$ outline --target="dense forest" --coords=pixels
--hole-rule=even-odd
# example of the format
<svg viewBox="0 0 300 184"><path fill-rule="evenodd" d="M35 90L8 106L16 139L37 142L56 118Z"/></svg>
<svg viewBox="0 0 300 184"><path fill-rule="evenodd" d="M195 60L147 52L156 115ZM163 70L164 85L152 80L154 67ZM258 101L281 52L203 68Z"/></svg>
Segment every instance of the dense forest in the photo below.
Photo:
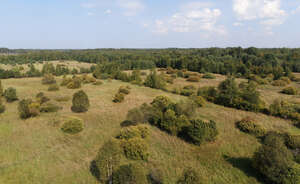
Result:
<svg viewBox="0 0 300 184"><path fill-rule="evenodd" d="M273 74L276 78L280 78L284 73L295 72L300 72L300 49L290 49L286 48L270 49L260 49L252 47L244 49L239 47L235 48L218 48L196 49L177 49L173 48L169 49L104 49L82 50L12 50L4 48L0 49L1 56L0 57L0 64L27 64L41 61L64 60L76 60L82 62L103 64L109 62L117 62L122 70L129 69L147 69L155 67L153 66L166 68L171 67L175 69L185 69L197 72L206 72L222 74L235 74L243 76L246 76L250 74L256 74L264 77L269 74Z"/></svg>

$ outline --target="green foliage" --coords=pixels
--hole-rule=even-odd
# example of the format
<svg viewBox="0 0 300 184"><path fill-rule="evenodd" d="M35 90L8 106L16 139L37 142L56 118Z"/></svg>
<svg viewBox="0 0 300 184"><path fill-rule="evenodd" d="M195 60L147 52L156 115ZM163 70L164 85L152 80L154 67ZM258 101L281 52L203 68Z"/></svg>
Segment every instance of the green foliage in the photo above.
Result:
<svg viewBox="0 0 300 184"><path fill-rule="evenodd" d="M86 93L82 90L81 90L77 92L73 95L72 104L71 110L74 112L79 113L88 111L88 110L90 106L88 97Z"/></svg>
<svg viewBox="0 0 300 184"><path fill-rule="evenodd" d="M206 101L202 96L198 96L194 95L190 97L190 98L194 103L198 105L198 107L203 107L206 103Z"/></svg>
<svg viewBox="0 0 300 184"><path fill-rule="evenodd" d="M117 171L113 173L113 183L116 184L145 184L149 183L147 181L146 173L143 167L137 164L130 164L128 165L124 165L120 167Z"/></svg>
<svg viewBox="0 0 300 184"><path fill-rule="evenodd" d="M160 89L165 89L166 83L166 82L163 77L157 75L156 71L151 71L151 72L147 77L145 81L144 85L151 88Z"/></svg>
<svg viewBox="0 0 300 184"><path fill-rule="evenodd" d="M51 100L49 98L45 96L43 92L41 92L37 94L36 97L37 102L39 102L41 104L45 103Z"/></svg>
<svg viewBox="0 0 300 184"><path fill-rule="evenodd" d="M188 118L184 115L180 115L178 118L173 110L169 109L163 114L163 118L161 121L159 125L161 129L165 130L166 131L172 135L176 135L175 136L181 131L183 127L187 126L190 124Z"/></svg>
<svg viewBox="0 0 300 184"><path fill-rule="evenodd" d="M281 93L289 95L297 95L297 89L294 87L286 87L288 88L284 88L281 92Z"/></svg>
<svg viewBox="0 0 300 184"><path fill-rule="evenodd" d="M239 89L236 82L235 83L235 78L231 77L228 77L225 81L221 82L218 87L219 91L219 95L217 100L218 104L229 106L233 106L235 105L234 101L238 98L239 94Z"/></svg>
<svg viewBox="0 0 300 184"><path fill-rule="evenodd" d="M293 157L292 153L290 152L284 144L282 137L272 134L267 136L264 141L262 146L256 151L253 157L253 167L255 168L268 179L271 183L282 184L295 184L299 182L299 178L300 174L299 171L294 168Z"/></svg>
<svg viewBox="0 0 300 184"><path fill-rule="evenodd" d="M83 121L81 119L75 118L70 118L70 119L65 121L61 128L61 129L64 133L73 134L77 134L81 132L81 130L82 132L84 128Z"/></svg>
<svg viewBox="0 0 300 184"><path fill-rule="evenodd" d="M236 122L236 127L242 131L243 132L251 134L258 137L262 137L265 136L266 132L266 130L260 126L260 125L255 122L255 120L250 117L246 117L240 121Z"/></svg>
<svg viewBox="0 0 300 184"><path fill-rule="evenodd" d="M287 134L283 137L285 137L285 141L288 148L296 150L296 149L300 149L300 135L293 135Z"/></svg>
<svg viewBox="0 0 300 184"><path fill-rule="evenodd" d="M25 119L36 116L39 114L40 110L40 104L32 101L31 99L24 99L20 101L18 107L19 114L20 118Z"/></svg>
<svg viewBox="0 0 300 184"><path fill-rule="evenodd" d="M7 88L4 92L4 96L7 102L13 102L17 100L18 100L17 95L16 89L11 87Z"/></svg>
<svg viewBox="0 0 300 184"><path fill-rule="evenodd" d="M119 141L115 139L111 139L102 146L99 151L95 159L95 161L97 168L98 173L96 173L99 177L99 179L101 183L105 183L109 181L111 182L113 173L115 173L118 169L120 164L120 160L122 155L122 152L121 147Z"/></svg>
<svg viewBox="0 0 300 184"><path fill-rule="evenodd" d="M177 184L201 184L200 177L198 173L192 168L189 168L185 169L185 170L180 178L177 182Z"/></svg>
<svg viewBox="0 0 300 184"><path fill-rule="evenodd" d="M216 77L211 73L207 73L203 75L202 78L209 79L216 79Z"/></svg>
<svg viewBox="0 0 300 184"><path fill-rule="evenodd" d="M187 100L181 101L178 103L177 103L173 106L174 110L175 111L177 116L184 115L189 118L191 118L195 113L197 108L197 104L193 101L189 99L185 99Z"/></svg>
<svg viewBox="0 0 300 184"><path fill-rule="evenodd" d="M116 93L113 99L113 102L116 103L120 103L124 101L125 99L125 97L123 93Z"/></svg>
<svg viewBox="0 0 300 184"><path fill-rule="evenodd" d="M170 99L168 97L164 96L157 96L151 103L151 105L155 108L159 109L160 111L164 112L169 108L172 103Z"/></svg>
<svg viewBox="0 0 300 184"><path fill-rule="evenodd" d="M54 99L58 102L66 102L70 100L70 97L68 96L59 96Z"/></svg>
<svg viewBox="0 0 300 184"><path fill-rule="evenodd" d="M288 102L283 100L279 100L277 99L270 105L269 110L271 115L281 117L287 119L292 117L294 115L292 115L295 111L294 106Z"/></svg>
<svg viewBox="0 0 300 184"><path fill-rule="evenodd" d="M148 160L149 155L148 148L149 150L148 145L145 141L144 139L136 137L126 140L124 140L122 141L122 145L124 152L125 156L129 159L136 160Z"/></svg>
<svg viewBox="0 0 300 184"><path fill-rule="evenodd" d="M200 96L204 97L207 100L211 102L215 102L218 95L218 91L214 88L216 87L201 87L203 88L199 88L197 93L199 97Z"/></svg>
<svg viewBox="0 0 300 184"><path fill-rule="evenodd" d="M48 87L48 91L58 91L59 90L59 86L55 83L56 84L52 84Z"/></svg>
<svg viewBox="0 0 300 184"><path fill-rule="evenodd" d="M1 80L0 81L0 98L2 95L3 97L4 91Z"/></svg>
<svg viewBox="0 0 300 184"><path fill-rule="evenodd" d="M137 125L139 126L132 126L124 128L120 131L120 134L116 137L119 139L123 139L128 140L132 138L138 137L139 138L143 138L143 139L148 137L150 133L149 128L147 126L141 125Z"/></svg>
<svg viewBox="0 0 300 184"><path fill-rule="evenodd" d="M273 87L274 86L278 86L282 87L288 85L288 83L286 81L282 80L276 80L272 82Z"/></svg>
<svg viewBox="0 0 300 184"><path fill-rule="evenodd" d="M56 83L55 77L51 74L50 73L46 73L43 78L42 80L42 84L52 84Z"/></svg>
<svg viewBox="0 0 300 184"><path fill-rule="evenodd" d="M191 125L187 127L184 131L184 135L188 141L192 142L194 144L199 145L205 142L210 142L215 140L218 134L218 132L215 121L205 122L201 120L192 120L190 121Z"/></svg>

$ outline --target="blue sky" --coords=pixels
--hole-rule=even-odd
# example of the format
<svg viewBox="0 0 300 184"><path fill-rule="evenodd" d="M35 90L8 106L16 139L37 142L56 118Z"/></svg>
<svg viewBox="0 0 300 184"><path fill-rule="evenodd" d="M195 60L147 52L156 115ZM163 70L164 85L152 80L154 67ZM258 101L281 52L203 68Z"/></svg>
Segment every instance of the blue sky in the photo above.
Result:
<svg viewBox="0 0 300 184"><path fill-rule="evenodd" d="M252 46L259 47L300 47L300 0L41 0L0 0L0 47L19 48L42 48L46 49L69 48L75 49L88 48L155 48L178 47L182 48L223 47L241 46L246 47Z"/></svg>

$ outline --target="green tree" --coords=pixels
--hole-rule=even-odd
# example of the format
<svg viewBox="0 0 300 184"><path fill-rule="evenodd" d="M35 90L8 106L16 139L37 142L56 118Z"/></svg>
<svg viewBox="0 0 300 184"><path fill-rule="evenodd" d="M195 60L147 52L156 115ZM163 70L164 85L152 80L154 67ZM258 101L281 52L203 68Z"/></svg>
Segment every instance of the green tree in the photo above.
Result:
<svg viewBox="0 0 300 184"><path fill-rule="evenodd" d="M113 184L145 184L149 183L147 181L146 173L143 167L137 164L131 164L129 165L124 165L119 168L113 175Z"/></svg>
<svg viewBox="0 0 300 184"><path fill-rule="evenodd" d="M228 77L225 81L221 82L218 87L219 91L219 93L218 102L223 105L230 106L234 105L234 101L239 95L239 89L235 80L233 77Z"/></svg>
<svg viewBox="0 0 300 184"><path fill-rule="evenodd" d="M144 84L146 84L144 85L151 88L160 89L164 89L166 85L166 83L164 79L160 76L157 75L156 71L151 71L151 72L147 77Z"/></svg>
<svg viewBox="0 0 300 184"><path fill-rule="evenodd" d="M88 97L86 93L82 90L81 90L77 92L73 95L72 104L71 110L74 112L79 113L88 111L88 109L90 106Z"/></svg>
<svg viewBox="0 0 300 184"><path fill-rule="evenodd" d="M18 100L16 90L15 88L10 87L4 91L4 97L5 97L7 102L12 102Z"/></svg>

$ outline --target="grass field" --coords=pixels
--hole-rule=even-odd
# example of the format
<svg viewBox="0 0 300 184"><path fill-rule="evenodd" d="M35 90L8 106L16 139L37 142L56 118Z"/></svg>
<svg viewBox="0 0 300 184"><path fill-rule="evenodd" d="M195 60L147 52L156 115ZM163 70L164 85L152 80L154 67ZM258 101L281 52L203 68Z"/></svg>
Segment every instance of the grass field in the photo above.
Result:
<svg viewBox="0 0 300 184"><path fill-rule="evenodd" d="M131 92L122 104L116 104L111 101L120 86L129 84L113 80L112 82L104 81L104 85L98 86L87 84L82 87L89 97L91 106L88 112L81 114L71 113L71 100L64 102L56 102L55 97L67 96L71 97L77 90L67 89L63 86L58 92L47 92L47 86L41 84L41 78L27 78L25 79L12 79L2 80L3 87L16 87L19 99L28 98L34 98L38 92L44 92L46 96L50 97L53 103L58 104L64 108L56 113L42 114L37 117L26 120L22 120L18 117L17 102L6 104L6 112L0 115L0 183L7 184L21 183L26 184L38 183L90 184L98 182L90 171L91 163L95 157L99 148L110 138L117 135L121 128L120 124L125 118L128 111L133 108L152 101L157 95L166 95L176 102L187 97L185 97L153 89L131 85ZM242 133L234 126L235 122L247 116L252 116L267 130L287 131L296 134L300 134L299 129L293 127L289 121L261 114L236 110L208 103L205 107L198 109L196 114L198 118L216 121L219 134L217 142L201 145L200 147L189 144L175 137L169 135L151 126L151 135L148 141L150 145L150 161L142 163L148 168L156 167L162 170L168 184L174 184L186 166L192 166L197 169L203 179L203 183L214 184L232 183L241 184L252 184L261 183L255 171L251 169L251 157L260 144L253 136ZM60 125L54 122L64 119L69 116L82 118L85 123L85 130L76 136L67 135L61 132ZM196 84L198 86L217 85L224 76L218 76L217 79L207 81L203 80ZM273 93L273 89L263 89L263 96L269 96L269 90ZM173 85L186 85L184 81L179 79ZM57 78L59 83L62 78Z"/></svg>

